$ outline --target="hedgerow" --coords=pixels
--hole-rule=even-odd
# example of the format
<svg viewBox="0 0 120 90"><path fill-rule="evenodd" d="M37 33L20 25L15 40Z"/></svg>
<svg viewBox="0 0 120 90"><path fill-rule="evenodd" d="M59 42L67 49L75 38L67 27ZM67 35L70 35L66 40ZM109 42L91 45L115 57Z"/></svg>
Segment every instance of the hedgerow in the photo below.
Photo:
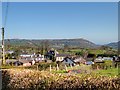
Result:
<svg viewBox="0 0 120 90"><path fill-rule="evenodd" d="M53 73L45 71L40 71L24 69L11 69L7 70L2 70L2 87L3 89L1 90L61 90L65 89L70 90L76 90L80 89L85 90L109 90L119 90L120 88L120 78L119 78L116 76L111 77L98 75L94 74L81 74L83 75L70 74L64 73L66 74L54 73Z"/></svg>

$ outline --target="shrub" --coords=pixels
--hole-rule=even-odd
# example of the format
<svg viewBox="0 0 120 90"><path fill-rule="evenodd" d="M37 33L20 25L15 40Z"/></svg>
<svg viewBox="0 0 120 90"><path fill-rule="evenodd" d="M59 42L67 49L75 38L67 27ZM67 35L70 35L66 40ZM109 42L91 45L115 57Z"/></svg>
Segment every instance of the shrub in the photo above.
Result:
<svg viewBox="0 0 120 90"><path fill-rule="evenodd" d="M42 63L38 64L39 71L40 70L45 70L49 68L51 64L51 67L56 67L58 65L54 62L50 62L52 63Z"/></svg>
<svg viewBox="0 0 120 90"><path fill-rule="evenodd" d="M39 63L35 65L24 67L26 69L33 69L37 70L37 66L39 71L40 70L41 72L41 70L45 70L49 68L51 64L51 67L56 67L58 65L54 62L49 63L45 62L40 62L42 63Z"/></svg>
<svg viewBox="0 0 120 90"><path fill-rule="evenodd" d="M92 65L93 70L94 69L97 69L97 67L100 69L107 69L112 67L112 61L111 60L107 60L102 63L96 63Z"/></svg>
<svg viewBox="0 0 120 90"><path fill-rule="evenodd" d="M76 90L80 89L89 90L109 90L119 90L120 88L120 78L115 76L114 77L104 76L93 74L82 74L78 76L79 75L64 74L52 73L44 71L27 70L25 69L11 69L7 70L2 70L2 77L3 81L2 85L3 90L19 90L17 89L26 90L56 90L61 89L61 90L65 89Z"/></svg>

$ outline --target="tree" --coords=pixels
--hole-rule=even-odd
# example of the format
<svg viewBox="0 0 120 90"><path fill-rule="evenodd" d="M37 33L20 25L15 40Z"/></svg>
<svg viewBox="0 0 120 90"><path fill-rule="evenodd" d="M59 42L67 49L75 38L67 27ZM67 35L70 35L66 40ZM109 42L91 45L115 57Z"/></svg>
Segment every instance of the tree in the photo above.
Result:
<svg viewBox="0 0 120 90"><path fill-rule="evenodd" d="M45 54L48 52L50 44L48 40L47 40L43 43L45 47Z"/></svg>
<svg viewBox="0 0 120 90"><path fill-rule="evenodd" d="M18 50L15 50L13 55L17 58L15 59L18 59L20 54L20 50L16 49Z"/></svg>
<svg viewBox="0 0 120 90"><path fill-rule="evenodd" d="M76 52L75 55L82 56L83 56L83 52Z"/></svg>
<svg viewBox="0 0 120 90"><path fill-rule="evenodd" d="M9 53L8 52L5 56L6 59L11 59L12 57L13 56Z"/></svg>
<svg viewBox="0 0 120 90"><path fill-rule="evenodd" d="M104 46L104 45L100 47L100 49L107 50L112 49L108 46Z"/></svg>
<svg viewBox="0 0 120 90"><path fill-rule="evenodd" d="M40 52L43 56L44 50L43 44L42 43L41 47L41 51Z"/></svg>
<svg viewBox="0 0 120 90"><path fill-rule="evenodd" d="M69 51L69 47L66 43L64 46L64 51Z"/></svg>

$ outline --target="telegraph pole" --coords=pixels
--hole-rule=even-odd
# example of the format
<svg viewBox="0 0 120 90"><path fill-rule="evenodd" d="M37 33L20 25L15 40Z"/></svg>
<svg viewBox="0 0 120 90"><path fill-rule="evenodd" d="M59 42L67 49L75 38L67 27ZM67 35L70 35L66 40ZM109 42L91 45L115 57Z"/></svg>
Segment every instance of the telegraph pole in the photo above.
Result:
<svg viewBox="0 0 120 90"><path fill-rule="evenodd" d="M2 64L5 65L6 63L5 56L5 52L4 39L4 27L2 27Z"/></svg>

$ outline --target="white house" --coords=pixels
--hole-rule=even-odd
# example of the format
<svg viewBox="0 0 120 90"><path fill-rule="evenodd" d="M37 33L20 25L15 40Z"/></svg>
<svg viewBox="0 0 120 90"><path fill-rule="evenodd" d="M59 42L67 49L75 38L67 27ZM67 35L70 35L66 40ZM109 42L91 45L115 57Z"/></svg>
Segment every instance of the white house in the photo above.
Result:
<svg viewBox="0 0 120 90"><path fill-rule="evenodd" d="M63 61L65 57L61 56L60 57L56 57L56 61Z"/></svg>
<svg viewBox="0 0 120 90"><path fill-rule="evenodd" d="M20 57L24 58L31 57L33 56L29 54L21 54Z"/></svg>
<svg viewBox="0 0 120 90"><path fill-rule="evenodd" d="M45 60L45 59L44 55L39 54L39 56L37 57L35 57L36 62L37 61L41 61Z"/></svg>
<svg viewBox="0 0 120 90"><path fill-rule="evenodd" d="M56 54L56 61L63 61L65 57L70 56L67 54Z"/></svg>
<svg viewBox="0 0 120 90"><path fill-rule="evenodd" d="M113 58L109 57L103 57L103 60L111 60L111 62Z"/></svg>
<svg viewBox="0 0 120 90"><path fill-rule="evenodd" d="M112 61L113 58L109 57L99 57L94 60L99 61L110 60Z"/></svg>

